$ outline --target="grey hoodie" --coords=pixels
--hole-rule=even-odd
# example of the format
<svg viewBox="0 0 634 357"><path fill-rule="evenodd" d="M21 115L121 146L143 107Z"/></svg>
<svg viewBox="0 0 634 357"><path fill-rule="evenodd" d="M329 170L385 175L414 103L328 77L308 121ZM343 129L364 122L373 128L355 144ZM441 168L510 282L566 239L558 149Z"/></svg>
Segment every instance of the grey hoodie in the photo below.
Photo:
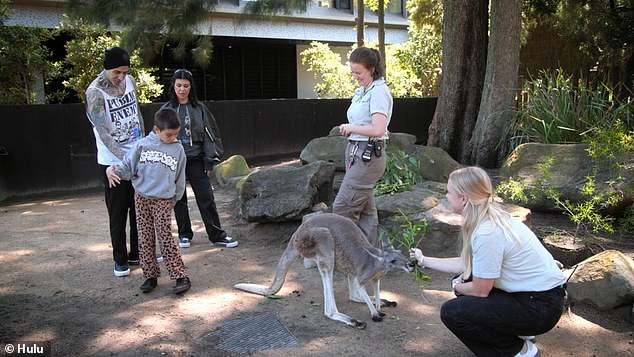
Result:
<svg viewBox="0 0 634 357"><path fill-rule="evenodd" d="M149 135L139 141L125 156L121 164L115 166L114 172L124 180L131 180L136 192L146 198L153 199L172 199L174 205L182 196L185 189L185 178L186 156L182 145L178 140L168 144L161 141L153 130Z"/></svg>

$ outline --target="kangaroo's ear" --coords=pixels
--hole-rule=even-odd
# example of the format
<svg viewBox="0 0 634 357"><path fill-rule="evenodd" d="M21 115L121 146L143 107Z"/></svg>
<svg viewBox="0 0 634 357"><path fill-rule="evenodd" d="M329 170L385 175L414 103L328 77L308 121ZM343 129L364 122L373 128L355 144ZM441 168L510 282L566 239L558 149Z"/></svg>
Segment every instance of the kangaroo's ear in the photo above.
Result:
<svg viewBox="0 0 634 357"><path fill-rule="evenodd" d="M374 258L382 262L383 260L384 262L384 258L382 255L382 251L377 248L371 247L363 247L364 250Z"/></svg>

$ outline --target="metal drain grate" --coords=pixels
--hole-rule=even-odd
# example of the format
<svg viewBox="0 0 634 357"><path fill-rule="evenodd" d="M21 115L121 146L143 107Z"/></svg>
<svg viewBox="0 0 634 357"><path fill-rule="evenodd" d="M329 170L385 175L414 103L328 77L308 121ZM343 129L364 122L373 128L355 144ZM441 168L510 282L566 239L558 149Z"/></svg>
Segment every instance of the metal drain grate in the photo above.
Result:
<svg viewBox="0 0 634 357"><path fill-rule="evenodd" d="M208 337L216 337L219 341L215 348L230 352L245 353L269 349L292 347L297 346L297 340L279 320L272 313L265 313L246 318L227 322L218 327L218 331L208 335Z"/></svg>

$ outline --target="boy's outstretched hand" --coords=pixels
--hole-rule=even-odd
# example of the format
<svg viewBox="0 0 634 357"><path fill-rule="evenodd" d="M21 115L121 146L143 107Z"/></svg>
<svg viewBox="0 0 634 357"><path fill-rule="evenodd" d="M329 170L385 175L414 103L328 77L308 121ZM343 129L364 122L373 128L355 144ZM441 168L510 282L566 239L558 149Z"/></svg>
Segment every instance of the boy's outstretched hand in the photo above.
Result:
<svg viewBox="0 0 634 357"><path fill-rule="evenodd" d="M120 183L121 179L118 175L116 175L114 171L115 165L110 165L106 170L106 174L109 184L110 188L114 187Z"/></svg>

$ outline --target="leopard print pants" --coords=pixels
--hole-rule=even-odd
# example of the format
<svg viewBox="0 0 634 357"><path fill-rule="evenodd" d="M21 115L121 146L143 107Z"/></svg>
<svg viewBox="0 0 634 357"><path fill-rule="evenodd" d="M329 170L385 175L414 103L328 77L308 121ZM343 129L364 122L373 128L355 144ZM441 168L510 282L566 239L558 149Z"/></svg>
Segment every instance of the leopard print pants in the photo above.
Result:
<svg viewBox="0 0 634 357"><path fill-rule="evenodd" d="M171 280L187 277L187 272L178 247L175 240L172 236L171 227L171 213L173 209L171 203L172 199L148 199L135 192L135 202L137 225L139 236L139 246L140 262L145 278L158 278L160 275L160 267L156 260L156 236L158 236L159 245Z"/></svg>

